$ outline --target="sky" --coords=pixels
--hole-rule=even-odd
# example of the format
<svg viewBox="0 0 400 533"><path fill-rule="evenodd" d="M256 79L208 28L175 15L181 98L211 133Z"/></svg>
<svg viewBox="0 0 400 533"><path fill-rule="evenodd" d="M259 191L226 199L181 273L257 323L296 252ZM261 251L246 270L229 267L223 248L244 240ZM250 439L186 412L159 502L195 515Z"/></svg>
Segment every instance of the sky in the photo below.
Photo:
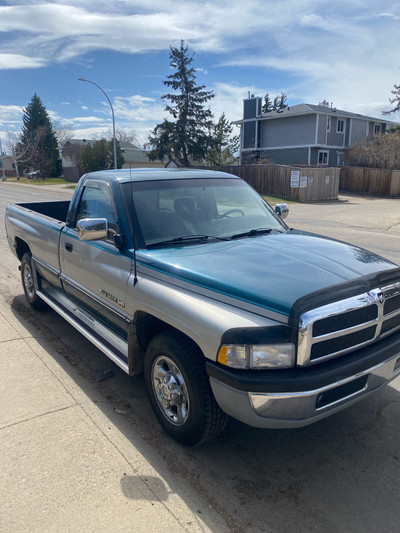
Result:
<svg viewBox="0 0 400 533"><path fill-rule="evenodd" d="M325 100L337 108L380 118L382 110L390 109L389 100L394 84L400 84L400 2L396 0L226 0L203 1L183 0L70 0L66 1L0 0L0 135L3 151L7 151L8 132L18 133L21 129L23 112L35 92L39 95L54 124L70 129L73 138L93 138L112 131L111 107L97 86L77 80L83 78L95 82L105 91L113 105L117 128L135 134L139 145L144 145L152 128L168 116L161 98L169 89L162 83L171 72L169 60L170 46L178 47L182 38L194 55L197 82L216 95L209 103L216 122L223 111L229 120L239 120L242 116L243 99L250 93L262 97L268 92L272 96L285 92L289 106L300 103L317 104ZM395 113L389 119L400 122L400 113Z"/></svg>

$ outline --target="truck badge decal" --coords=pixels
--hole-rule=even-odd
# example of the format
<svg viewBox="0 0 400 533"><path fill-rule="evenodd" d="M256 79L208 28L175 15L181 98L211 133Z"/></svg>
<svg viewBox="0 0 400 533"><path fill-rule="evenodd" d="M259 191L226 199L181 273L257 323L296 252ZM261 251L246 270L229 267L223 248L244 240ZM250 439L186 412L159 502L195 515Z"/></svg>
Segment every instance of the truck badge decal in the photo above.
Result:
<svg viewBox="0 0 400 533"><path fill-rule="evenodd" d="M125 308L125 302L112 295L106 291L102 289L100 289L100 293L108 299L112 301L122 307Z"/></svg>

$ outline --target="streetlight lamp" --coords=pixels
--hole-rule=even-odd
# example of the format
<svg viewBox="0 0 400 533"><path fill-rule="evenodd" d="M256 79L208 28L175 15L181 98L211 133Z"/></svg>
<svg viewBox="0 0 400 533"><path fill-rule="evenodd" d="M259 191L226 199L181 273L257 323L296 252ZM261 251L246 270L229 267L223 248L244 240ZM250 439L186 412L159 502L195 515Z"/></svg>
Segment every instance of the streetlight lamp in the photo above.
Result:
<svg viewBox="0 0 400 533"><path fill-rule="evenodd" d="M116 140L115 125L115 121L114 110L111 102L108 96L104 90L96 83L92 81L83 78L79 78L78 81L81 81L90 83L96 86L105 96L111 108L112 113L113 129L113 140L114 162L114 169L117 169L117 157Z"/></svg>

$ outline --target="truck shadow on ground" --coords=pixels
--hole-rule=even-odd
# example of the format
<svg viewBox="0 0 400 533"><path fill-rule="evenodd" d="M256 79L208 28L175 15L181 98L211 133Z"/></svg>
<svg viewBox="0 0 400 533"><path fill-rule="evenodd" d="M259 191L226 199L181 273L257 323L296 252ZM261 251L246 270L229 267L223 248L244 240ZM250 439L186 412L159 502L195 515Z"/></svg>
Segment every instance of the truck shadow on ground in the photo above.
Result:
<svg viewBox="0 0 400 533"><path fill-rule="evenodd" d="M257 532L303 532L313 530L327 532L398 532L398 510L400 506L400 411L399 378L389 386L345 411L308 427L295 430L261 430L230 420L224 432L213 441L198 448L183 448L163 433L153 415L146 396L143 378L139 376L129 377L54 312L37 313L28 308L22 295L12 301L12 309L15 315L61 368L66 372L130 442L150 463L164 481L156 477L142 478L156 500L164 501L175 491L213 531L223 531L207 508L217 512L226 525L226 530L236 533ZM121 493L128 498L140 497L134 489L135 473L132 464L133 472L121 473ZM181 487L188 486L205 501L202 509L193 508L193 497ZM99 393L103 400L98 402Z"/></svg>

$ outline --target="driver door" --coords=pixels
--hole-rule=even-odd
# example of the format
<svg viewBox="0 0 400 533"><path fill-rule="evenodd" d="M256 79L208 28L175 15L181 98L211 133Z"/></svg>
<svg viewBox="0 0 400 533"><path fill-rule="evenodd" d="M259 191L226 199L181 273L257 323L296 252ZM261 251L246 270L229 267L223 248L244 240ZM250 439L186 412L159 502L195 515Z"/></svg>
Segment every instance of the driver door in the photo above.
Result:
<svg viewBox="0 0 400 533"><path fill-rule="evenodd" d="M67 293L81 308L126 340L130 321L126 308L127 284L132 269L132 258L129 252L120 251L115 245L112 237L114 233L119 233L119 225L118 214L111 188L107 183L91 181L85 185L78 205L76 218L66 230L62 233L60 247L60 258L63 284ZM108 235L104 240L88 241L79 240L76 224L81 218L107 218L109 228Z"/></svg>

